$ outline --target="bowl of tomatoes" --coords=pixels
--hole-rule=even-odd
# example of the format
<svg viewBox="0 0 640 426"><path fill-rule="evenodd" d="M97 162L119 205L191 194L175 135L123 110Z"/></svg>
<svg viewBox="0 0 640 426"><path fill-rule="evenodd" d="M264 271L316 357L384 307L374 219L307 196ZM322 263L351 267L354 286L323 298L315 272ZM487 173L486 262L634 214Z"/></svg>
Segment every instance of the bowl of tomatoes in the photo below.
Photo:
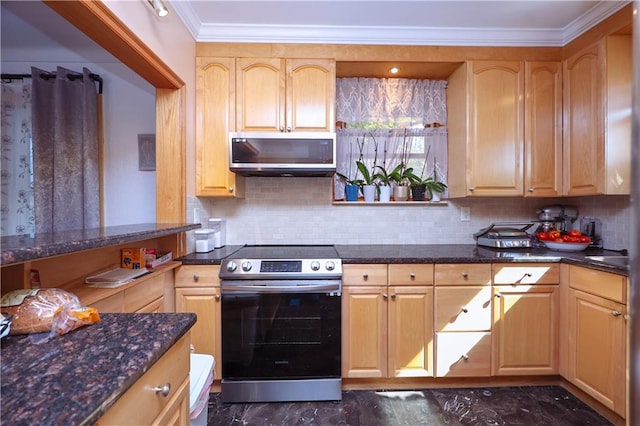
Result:
<svg viewBox="0 0 640 426"><path fill-rule="evenodd" d="M536 235L539 241L540 241L548 248L555 251L576 252L585 250L591 243L590 237L582 234L579 230L573 230L566 232L561 232L557 230L551 230L546 232L538 232Z"/></svg>

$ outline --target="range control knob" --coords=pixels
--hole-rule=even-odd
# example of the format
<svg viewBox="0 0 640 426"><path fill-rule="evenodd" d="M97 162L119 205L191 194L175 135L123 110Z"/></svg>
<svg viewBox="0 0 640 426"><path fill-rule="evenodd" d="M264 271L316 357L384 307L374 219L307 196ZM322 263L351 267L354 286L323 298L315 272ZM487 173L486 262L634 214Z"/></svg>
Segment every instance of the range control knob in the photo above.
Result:
<svg viewBox="0 0 640 426"><path fill-rule="evenodd" d="M252 265L250 261L244 261L242 264L242 270L246 272L250 271L252 269Z"/></svg>
<svg viewBox="0 0 640 426"><path fill-rule="evenodd" d="M237 268L237 264L233 261L229 261L227 264L227 271L232 272L234 272Z"/></svg>
<svg viewBox="0 0 640 426"><path fill-rule="evenodd" d="M320 268L320 263L317 261L312 261L311 264L311 270L314 271L318 271Z"/></svg>
<svg viewBox="0 0 640 426"><path fill-rule="evenodd" d="M331 271L333 271L335 269L335 265L334 261L327 261L325 265L326 270Z"/></svg>

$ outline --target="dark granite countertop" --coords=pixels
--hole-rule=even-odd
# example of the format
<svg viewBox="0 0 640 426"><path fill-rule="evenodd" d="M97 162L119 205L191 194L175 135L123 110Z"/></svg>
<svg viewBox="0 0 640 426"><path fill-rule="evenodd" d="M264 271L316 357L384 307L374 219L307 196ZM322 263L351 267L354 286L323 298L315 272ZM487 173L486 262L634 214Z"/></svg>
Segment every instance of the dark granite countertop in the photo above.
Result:
<svg viewBox="0 0 640 426"><path fill-rule="evenodd" d="M81 328L38 345L32 343L29 335L8 336L2 339L0 354L0 403L2 407L0 423L15 425L69 425L92 424L165 353L192 327L196 320L195 314L157 314L101 314L101 322Z"/></svg>
<svg viewBox="0 0 640 426"><path fill-rule="evenodd" d="M37 234L32 237L26 236L2 236L0 240L2 251L1 266L7 265L90 249L161 237L200 228L201 224L183 224L150 223L146 224L136 224L51 233Z"/></svg>
<svg viewBox="0 0 640 426"><path fill-rule="evenodd" d="M620 252L590 248L582 252L562 252L541 248L503 250L478 246L474 244L452 244L448 245L435 244L431 245L335 245L339 256L344 264L386 263L484 263L507 262L564 262L582 266L586 266L605 271L628 275L628 269L621 266L591 260L586 256L601 255L617 256ZM186 265L219 265L221 260L237 251L243 246L227 246L208 253L192 253L177 259Z"/></svg>

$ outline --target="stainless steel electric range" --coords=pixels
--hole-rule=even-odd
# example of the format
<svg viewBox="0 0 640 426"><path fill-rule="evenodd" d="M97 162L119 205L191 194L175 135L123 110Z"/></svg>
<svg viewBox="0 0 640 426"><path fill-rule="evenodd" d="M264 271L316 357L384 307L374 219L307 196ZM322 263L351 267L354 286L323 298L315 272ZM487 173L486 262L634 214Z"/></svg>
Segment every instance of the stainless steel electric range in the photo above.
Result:
<svg viewBox="0 0 640 426"><path fill-rule="evenodd" d="M223 402L258 402L341 400L341 304L342 264L335 247L310 245L268 246L244 246L222 261L220 271L222 302L222 370L221 393Z"/></svg>

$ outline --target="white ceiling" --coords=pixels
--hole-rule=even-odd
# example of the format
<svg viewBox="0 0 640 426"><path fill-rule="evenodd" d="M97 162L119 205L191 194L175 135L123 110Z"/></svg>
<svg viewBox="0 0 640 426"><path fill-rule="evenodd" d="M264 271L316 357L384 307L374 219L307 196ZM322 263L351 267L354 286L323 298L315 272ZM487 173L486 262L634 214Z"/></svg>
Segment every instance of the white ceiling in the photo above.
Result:
<svg viewBox="0 0 640 426"><path fill-rule="evenodd" d="M322 0L269 1L265 0L164 0L178 14L197 42L267 42L300 43L427 45L502 46L562 46L630 2L620 0L598 1L559 0L543 1L460 1L456 0L442 1L419 0L399 1L355 0L338 1Z"/></svg>

